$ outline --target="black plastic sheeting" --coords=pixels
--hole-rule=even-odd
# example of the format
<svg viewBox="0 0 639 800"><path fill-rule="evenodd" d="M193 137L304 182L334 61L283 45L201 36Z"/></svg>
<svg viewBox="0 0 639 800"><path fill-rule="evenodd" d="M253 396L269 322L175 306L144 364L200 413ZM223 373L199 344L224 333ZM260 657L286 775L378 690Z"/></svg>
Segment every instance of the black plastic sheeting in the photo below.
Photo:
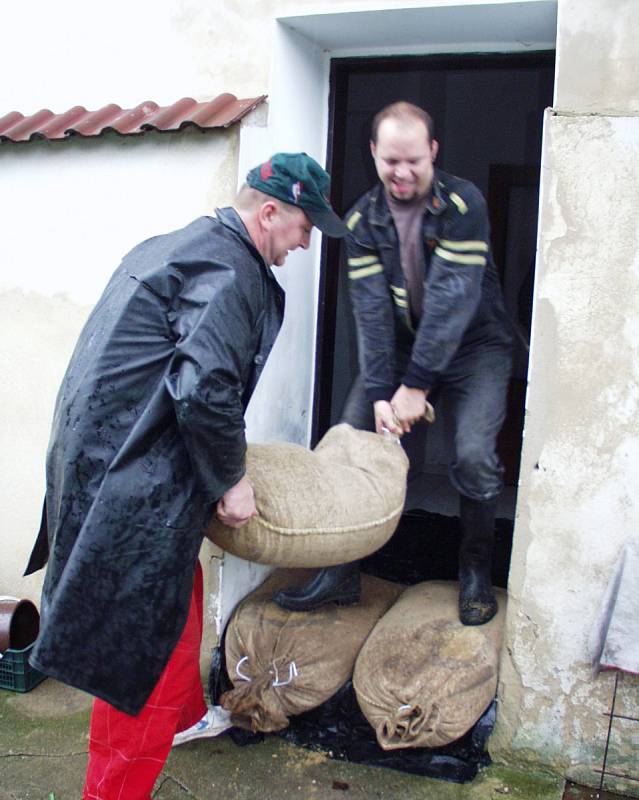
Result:
<svg viewBox="0 0 639 800"><path fill-rule="evenodd" d="M478 771L491 763L486 744L496 721L496 702L492 703L473 727L461 738L445 746L437 748L406 748L387 752L379 747L373 729L360 710L352 684L349 680L335 695L317 708L290 718L289 727L277 735L297 745L323 752L336 759L392 769L463 784L474 779ZM363 562L362 567L365 572L406 584L413 584L426 580L455 580L457 576L457 552L460 536L458 519L424 512L403 515L398 529L389 543ZM498 586L506 586L512 536L512 521L497 520L493 581ZM220 646L214 650L209 679L209 694L212 702L217 704L222 693L233 687L226 670L223 637ZM262 742L266 735L232 727L227 733L239 747Z"/></svg>
<svg viewBox="0 0 639 800"><path fill-rule="evenodd" d="M384 751L378 744L373 729L360 710L351 680L339 692L318 708L292 718L289 727L278 735L296 744L329 753L331 757L352 762L394 769L424 776L462 783L470 781L476 776L479 768L488 766L491 762L485 746L493 727L495 719L495 706L494 702L470 731L459 740L440 748L404 748L400 750Z"/></svg>

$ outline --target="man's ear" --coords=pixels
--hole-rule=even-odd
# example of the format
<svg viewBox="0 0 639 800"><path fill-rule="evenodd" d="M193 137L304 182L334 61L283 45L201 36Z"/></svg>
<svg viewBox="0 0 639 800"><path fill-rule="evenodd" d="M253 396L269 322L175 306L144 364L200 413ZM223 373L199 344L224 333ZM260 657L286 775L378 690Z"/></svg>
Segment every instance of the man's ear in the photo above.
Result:
<svg viewBox="0 0 639 800"><path fill-rule="evenodd" d="M370 149L373 159L375 159L376 155L376 145L371 139L370 142Z"/></svg>
<svg viewBox="0 0 639 800"><path fill-rule="evenodd" d="M436 159L438 152L439 146L438 141L433 139L431 143L431 161L434 163Z"/></svg>
<svg viewBox="0 0 639 800"><path fill-rule="evenodd" d="M262 225L270 227L274 217L278 211L276 203L270 200L268 200L261 204L258 214L258 217Z"/></svg>

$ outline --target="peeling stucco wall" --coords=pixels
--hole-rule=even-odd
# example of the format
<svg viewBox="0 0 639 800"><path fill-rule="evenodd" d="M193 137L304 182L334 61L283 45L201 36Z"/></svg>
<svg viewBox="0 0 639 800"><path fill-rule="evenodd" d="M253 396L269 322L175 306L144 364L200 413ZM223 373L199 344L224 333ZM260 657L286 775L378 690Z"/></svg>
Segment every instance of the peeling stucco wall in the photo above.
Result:
<svg viewBox="0 0 639 800"><path fill-rule="evenodd" d="M557 84L556 104L559 109L598 114L626 114L639 111L639 83L636 78L639 67L637 0L562 0L559 4L558 37Z"/></svg>
<svg viewBox="0 0 639 800"><path fill-rule="evenodd" d="M546 120L534 323L524 445L509 591L509 634L500 687L502 708L492 748L503 755L503 749L544 763L597 777L593 770L601 765L611 698L611 675L592 678L593 637L605 592L623 543L639 529L639 505L635 491L639 451L636 417L639 410L639 222L634 209L639 170L639 118L562 116L549 111Z"/></svg>
<svg viewBox="0 0 639 800"><path fill-rule="evenodd" d="M636 424L639 399L639 223L635 211L639 169L639 93L637 85L639 19L633 2L597 0L565 0L559 4L555 110L546 112L539 233L530 369L521 474L509 586L509 609L499 691L500 711L490 750L497 759L530 761L552 767L579 782L598 787L608 737L607 770L636 779L607 778L604 788L639 796L639 723L615 718L609 731L615 674L592 672L602 603L618 557L627 539L638 536L639 510L636 482L639 466L639 437ZM615 713L639 717L639 677L624 674L619 681Z"/></svg>

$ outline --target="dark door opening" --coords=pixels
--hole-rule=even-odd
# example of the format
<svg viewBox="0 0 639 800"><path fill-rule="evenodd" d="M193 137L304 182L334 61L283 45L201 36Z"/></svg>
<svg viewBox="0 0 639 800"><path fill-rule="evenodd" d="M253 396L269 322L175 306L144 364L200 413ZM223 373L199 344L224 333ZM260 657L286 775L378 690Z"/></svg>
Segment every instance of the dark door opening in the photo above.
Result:
<svg viewBox="0 0 639 800"><path fill-rule="evenodd" d="M426 57L335 59L331 69L328 168L332 176L332 203L343 215L359 196L376 182L376 176L369 150L370 124L375 113L388 103L401 99L416 103L432 113L440 148L436 166L475 182L488 201L495 258L503 286L507 308L521 335L510 392L508 415L500 436L499 451L506 468L506 484L510 486L511 516L518 478L527 370L527 351L524 343L529 339L534 271L543 110L552 104L554 76L554 51L522 54L453 55ZM338 421L345 398L358 371L356 335L339 242L328 241L321 278L313 434L316 442L331 425ZM446 445L437 424L429 431L427 455L430 489L415 507L455 515L456 502L442 506L441 488L448 485Z"/></svg>

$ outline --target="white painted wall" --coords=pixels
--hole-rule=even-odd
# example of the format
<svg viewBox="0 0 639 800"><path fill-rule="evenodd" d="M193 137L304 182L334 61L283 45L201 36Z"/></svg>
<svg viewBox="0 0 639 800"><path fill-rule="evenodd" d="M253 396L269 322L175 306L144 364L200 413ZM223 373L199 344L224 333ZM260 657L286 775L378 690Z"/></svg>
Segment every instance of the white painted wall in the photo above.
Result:
<svg viewBox="0 0 639 800"><path fill-rule="evenodd" d="M237 0L216 0L212 2L197 0L111 0L107 3L68 0L62 5L39 0L27 3L3 4L0 30L0 59L10 80L3 80L0 90L3 108L32 113L41 108L60 112L79 103L92 110L114 101L123 107L132 107L145 100L153 100L164 106L186 95L201 100L210 99L223 91L230 91L240 97L259 95L267 83L268 65L260 67L269 48L258 47L269 15L268 2L248 13L246 4Z"/></svg>
<svg viewBox="0 0 639 800"><path fill-rule="evenodd" d="M54 143L36 142L25 145L0 146L0 197L5 198L0 219L0 327L3 342L0 363L5 379L0 387L0 484L3 494L0 533L0 592L38 597L42 575L20 579L39 522L44 486L44 461L55 396L83 321L121 258L138 241L183 225L232 197L236 183L237 130L160 135L123 138L113 135L100 139Z"/></svg>

